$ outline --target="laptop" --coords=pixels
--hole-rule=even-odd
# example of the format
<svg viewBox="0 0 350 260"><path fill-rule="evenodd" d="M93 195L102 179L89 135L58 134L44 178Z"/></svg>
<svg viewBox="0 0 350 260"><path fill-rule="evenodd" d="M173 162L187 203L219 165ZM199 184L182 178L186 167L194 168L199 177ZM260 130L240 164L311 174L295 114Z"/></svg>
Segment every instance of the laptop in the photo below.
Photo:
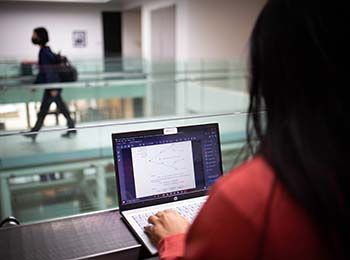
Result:
<svg viewBox="0 0 350 260"><path fill-rule="evenodd" d="M173 209L192 222L207 198L207 193L211 186L222 174L222 164L218 124L205 124L180 127L174 127L161 129L112 134L113 150L120 212L123 219L152 255L157 254L157 248L153 245L144 231L144 227L148 225L148 217L166 209Z"/></svg>

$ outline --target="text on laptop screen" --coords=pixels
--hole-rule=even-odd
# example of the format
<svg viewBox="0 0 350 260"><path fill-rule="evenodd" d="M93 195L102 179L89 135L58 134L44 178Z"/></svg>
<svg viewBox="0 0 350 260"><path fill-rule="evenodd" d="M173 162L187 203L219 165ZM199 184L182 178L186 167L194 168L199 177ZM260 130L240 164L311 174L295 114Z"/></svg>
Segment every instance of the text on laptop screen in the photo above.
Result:
<svg viewBox="0 0 350 260"><path fill-rule="evenodd" d="M135 203L152 199L205 190L221 175L221 164L217 127L198 127L200 128L188 129L184 128L175 134L165 135L159 132L148 135L120 138L113 141L116 142L115 151L119 177L121 200L123 204Z"/></svg>

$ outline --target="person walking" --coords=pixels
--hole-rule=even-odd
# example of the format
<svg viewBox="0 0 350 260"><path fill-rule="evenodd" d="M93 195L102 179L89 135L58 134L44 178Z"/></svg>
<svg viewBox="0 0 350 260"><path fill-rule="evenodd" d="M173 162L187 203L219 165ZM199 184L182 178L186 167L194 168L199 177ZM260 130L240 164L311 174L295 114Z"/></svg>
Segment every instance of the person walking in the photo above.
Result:
<svg viewBox="0 0 350 260"><path fill-rule="evenodd" d="M60 82L60 79L57 67L57 60L56 56L47 45L49 38L47 30L43 27L38 27L33 30L32 43L40 47L38 64L39 66L39 72L33 84L42 84L55 83ZM67 125L69 130L65 133L60 136L65 137L70 137L76 133L75 124L64 101L63 100L61 95L62 89L60 88L49 88L44 90L40 108L38 115L37 120L34 126L30 131L30 134L24 135L29 138L35 141L37 136L37 132L41 129L45 118L48 113L51 103L56 103L58 111L63 114L67 121Z"/></svg>

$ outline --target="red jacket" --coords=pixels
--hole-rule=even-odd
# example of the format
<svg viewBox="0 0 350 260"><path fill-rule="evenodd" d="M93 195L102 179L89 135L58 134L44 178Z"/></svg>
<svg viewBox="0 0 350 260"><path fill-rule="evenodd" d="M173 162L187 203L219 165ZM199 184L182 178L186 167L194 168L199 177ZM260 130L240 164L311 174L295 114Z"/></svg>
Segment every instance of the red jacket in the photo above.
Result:
<svg viewBox="0 0 350 260"><path fill-rule="evenodd" d="M217 181L210 193L209 198L190 228L188 233L175 235L163 239L159 245L160 259L177 259L181 258L188 259L329 259L323 246L317 230L312 221L302 208L298 206L282 185L276 180L273 170L262 157L258 157L245 163Z"/></svg>

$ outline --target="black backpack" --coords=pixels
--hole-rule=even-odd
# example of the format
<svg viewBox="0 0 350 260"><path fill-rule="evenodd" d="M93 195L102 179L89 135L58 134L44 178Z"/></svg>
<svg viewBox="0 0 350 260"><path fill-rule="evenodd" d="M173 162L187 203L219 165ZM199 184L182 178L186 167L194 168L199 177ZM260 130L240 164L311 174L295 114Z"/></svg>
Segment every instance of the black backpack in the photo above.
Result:
<svg viewBox="0 0 350 260"><path fill-rule="evenodd" d="M59 53L55 55L57 67L57 71L59 75L60 81L61 82L74 82L78 80L78 74L76 69L70 62L67 58L67 57L62 55Z"/></svg>

